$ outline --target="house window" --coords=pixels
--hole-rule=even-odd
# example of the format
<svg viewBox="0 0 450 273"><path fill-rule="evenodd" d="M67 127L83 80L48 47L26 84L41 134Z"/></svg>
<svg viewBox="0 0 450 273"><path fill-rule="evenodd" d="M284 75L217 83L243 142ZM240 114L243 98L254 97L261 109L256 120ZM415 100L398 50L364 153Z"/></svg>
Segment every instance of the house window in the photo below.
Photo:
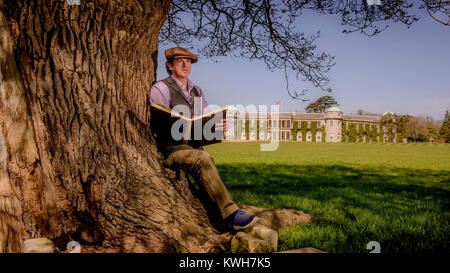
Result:
<svg viewBox="0 0 450 273"><path fill-rule="evenodd" d="M321 121L318 121L317 123L318 127L321 127Z"/></svg>
<svg viewBox="0 0 450 273"><path fill-rule="evenodd" d="M311 125L311 121L308 121L307 125L308 129Z"/></svg>
<svg viewBox="0 0 450 273"><path fill-rule="evenodd" d="M333 127L333 121L330 121L330 127Z"/></svg>

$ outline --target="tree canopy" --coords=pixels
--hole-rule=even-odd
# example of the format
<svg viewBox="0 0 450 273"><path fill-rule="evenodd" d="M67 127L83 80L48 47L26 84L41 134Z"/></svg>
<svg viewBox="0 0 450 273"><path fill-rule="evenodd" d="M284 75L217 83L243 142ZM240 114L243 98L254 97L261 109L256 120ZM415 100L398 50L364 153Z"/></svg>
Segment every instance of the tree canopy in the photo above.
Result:
<svg viewBox="0 0 450 273"><path fill-rule="evenodd" d="M331 96L322 96L315 101L309 104L305 109L307 113L321 113L325 112L325 110L333 106L337 106L338 104L335 99Z"/></svg>
<svg viewBox="0 0 450 273"><path fill-rule="evenodd" d="M401 135L401 137L407 138L408 141L419 142L425 142L436 139L439 137L438 131L439 125L432 117L428 116L422 116L400 115L395 114L393 118L389 118L390 115L383 116L381 120L384 125L392 124L396 124L396 133Z"/></svg>

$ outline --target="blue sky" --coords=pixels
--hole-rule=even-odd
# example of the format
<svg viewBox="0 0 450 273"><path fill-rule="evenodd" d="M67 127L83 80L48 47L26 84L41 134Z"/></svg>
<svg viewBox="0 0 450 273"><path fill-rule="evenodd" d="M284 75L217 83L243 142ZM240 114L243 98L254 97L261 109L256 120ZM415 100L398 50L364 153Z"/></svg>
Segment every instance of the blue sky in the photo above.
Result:
<svg viewBox="0 0 450 273"><path fill-rule="evenodd" d="M320 30L321 36L317 41L318 49L335 56L336 65L329 72L330 86L334 90L331 94L338 101L340 109L346 114L355 113L359 109L375 113L390 111L400 114L427 115L437 120L443 119L446 109L450 109L450 28L435 21L419 10L421 19L409 28L403 24L390 22L388 28L376 36L368 37L359 33L343 34L339 18L334 16L306 15L298 19L297 29L306 33L314 33ZM286 90L286 84L283 71L269 71L263 62L229 57L224 57L213 60L200 56L199 63L193 64L190 79L201 87L209 104L224 105L265 105L269 106L282 99L280 111L287 112L295 110L303 112L308 103L290 98ZM312 101L328 93L313 87L307 82L296 80L294 76L290 76L290 87L300 90L307 88L310 90L305 97ZM158 80L166 78L164 51L172 45L160 45L159 51L157 75Z"/></svg>

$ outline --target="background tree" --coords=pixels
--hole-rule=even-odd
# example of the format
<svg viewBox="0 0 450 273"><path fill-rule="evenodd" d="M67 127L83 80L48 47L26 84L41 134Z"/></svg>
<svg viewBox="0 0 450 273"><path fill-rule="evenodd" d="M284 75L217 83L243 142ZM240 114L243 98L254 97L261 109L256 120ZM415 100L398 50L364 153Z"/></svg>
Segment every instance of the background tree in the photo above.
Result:
<svg viewBox="0 0 450 273"><path fill-rule="evenodd" d="M439 135L439 133L438 128L434 125L430 123L431 124L427 124L427 131L429 140L432 141L438 139Z"/></svg>
<svg viewBox="0 0 450 273"><path fill-rule="evenodd" d="M403 138L407 138L406 126L408 122L412 117L413 116L407 115L397 115L397 135L398 133L401 137L402 138L401 141L403 141Z"/></svg>
<svg viewBox="0 0 450 273"><path fill-rule="evenodd" d="M312 10L318 13L339 15L347 32L360 32L367 35L376 35L391 22L400 22L409 26L419 19L411 12L412 4L405 1L385 1L379 6L368 6L366 1L276 1L263 0L225 1L111 0L107 1L93 0L80 1L82 5L68 5L76 1L52 0L0 1L0 186L0 252L20 252L25 239L41 236L51 238L61 250L71 240L107 247L114 247L121 251L193 252L224 251L229 245L230 236L215 219L215 214L189 185L185 178L164 167L151 133L148 95L155 77L159 41L188 45L199 39L204 46L197 51L209 57L229 55L261 60L271 69L292 70L300 78L323 90L329 91L327 73L334 63L333 57L315 50L319 33L309 34L294 31L295 21L304 11ZM287 80L287 90L293 98L300 98L304 90L290 90Z"/></svg>
<svg viewBox="0 0 450 273"><path fill-rule="evenodd" d="M355 123L348 123L347 128L348 142L356 142L357 140L357 124Z"/></svg>
<svg viewBox="0 0 450 273"><path fill-rule="evenodd" d="M450 117L449 112L447 109L445 116L444 120L443 120L439 130L439 137L447 142L450 142Z"/></svg>
<svg viewBox="0 0 450 273"><path fill-rule="evenodd" d="M322 96L315 101L309 104L305 109L307 113L321 113L325 112L325 110L333 106L338 105L338 104L332 96Z"/></svg>
<svg viewBox="0 0 450 273"><path fill-rule="evenodd" d="M424 117L411 117L408 121L405 126L405 135L408 139L408 141L419 142L424 142L429 140L427 125L426 121Z"/></svg>
<svg viewBox="0 0 450 273"><path fill-rule="evenodd" d="M362 109L358 109L356 113L358 115L376 116L381 116L381 114L376 113L372 113L364 110Z"/></svg>
<svg viewBox="0 0 450 273"><path fill-rule="evenodd" d="M393 141L394 138L397 132L397 115L392 113L387 113L382 116L379 121L380 125L384 127L384 134L386 134L387 138L388 143L389 142Z"/></svg>

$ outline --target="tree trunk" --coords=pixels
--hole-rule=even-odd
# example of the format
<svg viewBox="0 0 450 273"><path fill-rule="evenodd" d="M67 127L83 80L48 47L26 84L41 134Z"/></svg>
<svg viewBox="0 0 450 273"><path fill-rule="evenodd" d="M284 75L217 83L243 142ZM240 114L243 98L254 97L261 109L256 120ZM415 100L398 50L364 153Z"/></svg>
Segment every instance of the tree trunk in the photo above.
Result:
<svg viewBox="0 0 450 273"><path fill-rule="evenodd" d="M82 1L81 5L69 5L66 0L0 1L0 252L21 252L24 239L46 237L52 239L59 249L64 249L68 241L77 239L81 243L114 247L127 252L203 252L224 250L231 238L229 233L221 233L221 229L212 225L205 206L194 196L185 177L163 167L149 128L149 92L156 75L158 35L170 7L168 0L139 1L104 0Z"/></svg>

